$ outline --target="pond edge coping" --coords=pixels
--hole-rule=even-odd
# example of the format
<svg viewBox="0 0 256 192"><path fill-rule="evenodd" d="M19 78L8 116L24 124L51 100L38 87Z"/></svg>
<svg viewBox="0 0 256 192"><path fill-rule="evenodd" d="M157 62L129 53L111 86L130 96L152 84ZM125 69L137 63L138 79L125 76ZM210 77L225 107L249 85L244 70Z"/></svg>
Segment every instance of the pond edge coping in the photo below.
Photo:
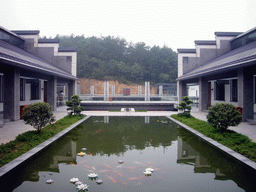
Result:
<svg viewBox="0 0 256 192"><path fill-rule="evenodd" d="M57 134L49 139L40 144L24 154L18 157L12 161L0 168L0 178L13 169L17 167L28 160L48 146L52 143L60 138L80 124L84 122L86 120L92 116L86 116L86 117L73 124Z"/></svg>
<svg viewBox="0 0 256 192"><path fill-rule="evenodd" d="M227 147L212 139L206 136L190 127L171 117L168 116L166 117L170 119L181 126L193 134L204 140L206 142L230 156L236 160L240 161L239 162L244 164L250 168L252 168L255 172L256 170L256 163L248 158L242 155Z"/></svg>

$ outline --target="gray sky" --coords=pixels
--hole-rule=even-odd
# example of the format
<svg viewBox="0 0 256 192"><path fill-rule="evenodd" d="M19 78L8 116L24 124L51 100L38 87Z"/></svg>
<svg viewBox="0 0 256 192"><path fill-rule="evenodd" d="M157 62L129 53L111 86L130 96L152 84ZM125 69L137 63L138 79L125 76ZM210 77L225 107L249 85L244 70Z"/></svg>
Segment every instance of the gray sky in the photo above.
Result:
<svg viewBox="0 0 256 192"><path fill-rule="evenodd" d="M80 35L84 34L85 37L97 36L98 37L111 35L110 36L123 38L132 43L144 42L151 47L155 45L160 46L166 45L175 51L179 48L194 48L194 40L214 40L214 31L227 31L244 32L252 28L256 27L256 0L71 0L1 0L0 11L0 25L10 30L40 30L40 36L54 37L58 34L63 35Z"/></svg>

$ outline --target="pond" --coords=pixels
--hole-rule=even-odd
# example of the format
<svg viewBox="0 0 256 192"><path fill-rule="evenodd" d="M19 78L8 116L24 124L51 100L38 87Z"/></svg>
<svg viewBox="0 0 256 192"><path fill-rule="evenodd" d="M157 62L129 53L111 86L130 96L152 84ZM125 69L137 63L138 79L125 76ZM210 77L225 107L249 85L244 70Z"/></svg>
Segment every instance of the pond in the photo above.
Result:
<svg viewBox="0 0 256 192"><path fill-rule="evenodd" d="M256 176L255 172L249 169L215 149L165 117L90 117L90 118L22 166L7 175L1 179L1 191L15 191L19 192L36 191L76 191L76 185L70 182L70 178L78 178L82 183L90 185L89 191L101 192L102 191L106 192L121 191L125 192L136 191L159 191L163 192L178 191L255 191L256 185L255 180ZM96 173L99 177L96 179L87 178L89 173ZM149 176L144 174L146 168L154 169ZM54 183L50 184L45 183L48 179L52 179ZM100 185L95 182L99 179L104 182ZM85 156L78 156L79 152L84 152Z"/></svg>

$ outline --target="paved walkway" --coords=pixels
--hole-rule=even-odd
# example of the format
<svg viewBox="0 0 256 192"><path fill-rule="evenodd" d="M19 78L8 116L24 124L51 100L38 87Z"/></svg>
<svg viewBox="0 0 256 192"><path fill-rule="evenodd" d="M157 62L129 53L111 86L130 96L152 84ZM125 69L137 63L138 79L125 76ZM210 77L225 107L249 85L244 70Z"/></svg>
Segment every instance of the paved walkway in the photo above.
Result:
<svg viewBox="0 0 256 192"><path fill-rule="evenodd" d="M19 120L17 121L12 121L4 124L4 125L0 130L0 144L8 142L15 139L18 135L25 132L31 130L35 130L32 126L24 124L24 120ZM97 111L83 111L82 113L89 116L169 116L173 114L176 114L178 112L166 111L160 111L138 112L119 112ZM230 127L230 129L247 136L254 142L256 142L256 125L250 125L246 122L242 122L239 126L234 127ZM64 108L58 108L57 111L53 112L57 120L67 115L67 113ZM195 117L199 119L204 120L206 121L206 117L207 113L205 112L199 112L195 110L190 113Z"/></svg>
<svg viewBox="0 0 256 192"><path fill-rule="evenodd" d="M229 127L229 129L237 132L247 136L254 142L256 142L256 125L251 125L247 123L249 122L242 122L237 126L233 126ZM206 121L207 121L206 115L207 117L207 112L191 112L191 115L198 119L200 119Z"/></svg>

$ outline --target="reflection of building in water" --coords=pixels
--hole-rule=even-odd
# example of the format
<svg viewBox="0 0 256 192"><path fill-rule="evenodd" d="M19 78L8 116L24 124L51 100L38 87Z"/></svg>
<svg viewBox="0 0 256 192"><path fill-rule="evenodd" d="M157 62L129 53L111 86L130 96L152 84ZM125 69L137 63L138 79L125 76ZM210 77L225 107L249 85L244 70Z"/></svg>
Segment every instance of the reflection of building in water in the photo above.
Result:
<svg viewBox="0 0 256 192"><path fill-rule="evenodd" d="M109 116L104 116L104 123L109 123Z"/></svg>
<svg viewBox="0 0 256 192"><path fill-rule="evenodd" d="M145 116L145 124L149 124L150 122L150 117L149 116Z"/></svg>
<svg viewBox="0 0 256 192"><path fill-rule="evenodd" d="M62 149L61 148L53 158L53 164L50 165L50 168L53 169L58 169L58 164L62 162L64 162L71 163L76 161L76 153L77 155L76 148L76 143L72 141L71 141L64 145Z"/></svg>
<svg viewBox="0 0 256 192"><path fill-rule="evenodd" d="M187 143L182 141L182 140L179 136L178 138L178 154L177 163L184 164L192 165L196 168L194 168L195 173L215 173L215 179L220 180L221 180L225 179L225 175L221 173L222 172L218 169L216 169L216 170L209 165L204 157L200 156L200 153L195 150Z"/></svg>

